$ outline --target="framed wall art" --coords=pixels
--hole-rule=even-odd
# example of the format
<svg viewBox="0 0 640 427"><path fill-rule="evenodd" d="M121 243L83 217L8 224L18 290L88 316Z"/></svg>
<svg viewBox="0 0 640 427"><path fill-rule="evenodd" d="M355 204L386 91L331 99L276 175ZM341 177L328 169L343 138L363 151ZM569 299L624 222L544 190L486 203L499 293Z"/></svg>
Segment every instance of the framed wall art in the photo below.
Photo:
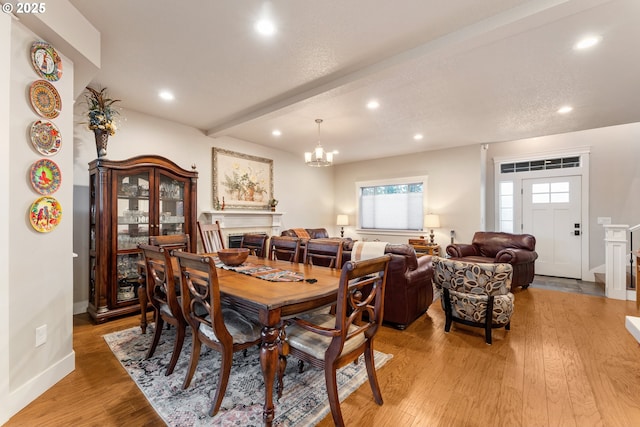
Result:
<svg viewBox="0 0 640 427"><path fill-rule="evenodd" d="M246 209L269 210L269 200L273 198L273 160L213 147L212 161L213 181L213 201L215 209Z"/></svg>

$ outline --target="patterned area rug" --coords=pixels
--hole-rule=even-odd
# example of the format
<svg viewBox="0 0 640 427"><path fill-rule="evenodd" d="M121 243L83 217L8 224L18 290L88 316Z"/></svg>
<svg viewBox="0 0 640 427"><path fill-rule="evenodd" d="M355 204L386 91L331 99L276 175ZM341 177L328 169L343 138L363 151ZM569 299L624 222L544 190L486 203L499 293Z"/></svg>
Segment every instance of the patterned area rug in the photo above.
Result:
<svg viewBox="0 0 640 427"><path fill-rule="evenodd" d="M175 328L163 331L162 337L153 357L148 360L143 360L152 338L154 325L150 324L146 335L142 335L139 326L103 336L105 340L117 358L168 426L262 426L262 411L264 400L264 385L259 362L259 352L256 346L249 349L246 358L241 352L235 353L229 382L221 409L215 417L209 417L208 413L217 383L219 364L219 354L203 346L199 363L189 389L181 390L187 368L191 347L191 336L189 331L180 357L173 374L169 376L164 375L170 358ZM330 412L327 398L323 371L306 365L303 374L297 373L297 360L290 358L285 372L283 397L277 402L274 395L275 413L274 426L314 426ZM358 364L350 364L338 371L339 392L341 401L362 385L369 388L364 360L360 360ZM375 351L375 361L378 369L393 356Z"/></svg>

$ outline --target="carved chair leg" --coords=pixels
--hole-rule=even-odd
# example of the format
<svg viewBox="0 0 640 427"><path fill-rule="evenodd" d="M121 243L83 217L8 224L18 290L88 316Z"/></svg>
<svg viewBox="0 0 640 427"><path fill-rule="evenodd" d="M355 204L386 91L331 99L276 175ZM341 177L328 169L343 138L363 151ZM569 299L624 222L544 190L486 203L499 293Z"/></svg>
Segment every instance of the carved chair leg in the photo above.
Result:
<svg viewBox="0 0 640 427"><path fill-rule="evenodd" d="M174 347L171 359L166 371L165 375L167 376L172 374L176 365L181 352L186 334L186 325L180 325L176 328L177 330L177 334L175 340Z"/></svg>
<svg viewBox="0 0 640 427"><path fill-rule="evenodd" d="M162 331L164 321L160 315L158 309L154 313L154 334L151 345L149 349L145 358L148 359L153 355L157 346L159 342Z"/></svg>
<svg viewBox="0 0 640 427"><path fill-rule="evenodd" d="M215 394L209 414L211 416L216 415L219 410L226 391L230 375L233 359L233 353L230 349L221 351L221 363L218 382Z"/></svg>
<svg viewBox="0 0 640 427"><path fill-rule="evenodd" d="M201 346L201 342L196 333L194 333L192 339L192 346L190 360L187 373L184 380L182 388L184 389L188 388L192 379L194 373L198 364Z"/></svg>

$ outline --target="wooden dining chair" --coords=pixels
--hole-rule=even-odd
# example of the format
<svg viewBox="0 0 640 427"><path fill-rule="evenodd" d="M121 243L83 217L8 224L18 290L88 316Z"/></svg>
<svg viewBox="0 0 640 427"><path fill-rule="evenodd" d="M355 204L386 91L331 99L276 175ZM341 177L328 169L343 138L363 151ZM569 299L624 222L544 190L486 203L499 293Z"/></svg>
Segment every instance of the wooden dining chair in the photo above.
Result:
<svg viewBox="0 0 640 427"><path fill-rule="evenodd" d="M233 358L233 353L257 344L261 341L261 326L227 305L221 305L219 285L215 264L212 257L182 252L173 252L179 263L181 277L182 307L185 318L193 330L191 355L188 370L183 385L183 390L189 386L198 364L202 343L221 354L221 365L215 393L209 413L211 417L218 412L228 384Z"/></svg>
<svg viewBox="0 0 640 427"><path fill-rule="evenodd" d="M220 226L219 221L215 221L215 223L208 224L198 221L197 224L203 247L204 253L214 253L221 249L225 249L224 241L221 230Z"/></svg>
<svg viewBox="0 0 640 427"><path fill-rule="evenodd" d="M318 239L309 239L306 243L303 260L304 264L319 265L332 268L341 268L342 254L342 248L343 244L341 239L326 239L320 238Z"/></svg>
<svg viewBox="0 0 640 427"><path fill-rule="evenodd" d="M191 247L190 235L186 234L175 234L171 235L165 235L149 236L149 244L155 246L159 246L165 249L169 252L174 249L182 250L189 252Z"/></svg>
<svg viewBox="0 0 640 427"><path fill-rule="evenodd" d="M159 342L165 322L176 327L176 336L172 356L166 371L165 375L169 375L173 372L181 351L186 333L187 323L182 313L181 305L176 286L171 258L169 250L159 246L141 244L137 246L142 250L146 272L146 285L147 297L153 308L155 329L151 345L146 355L146 359L150 358L154 353Z"/></svg>
<svg viewBox="0 0 640 427"><path fill-rule="evenodd" d="M287 354L299 359L299 371L303 369L303 362L307 362L316 367L324 369L327 391L333 419L335 426L344 426L340 406L336 376L336 370L351 362L356 362L363 353L370 386L377 404L382 405L383 401L375 370L374 355L374 338L382 323L383 317L384 293L388 268L392 256L387 254L381 257L360 261L348 261L342 268L337 298L335 315L325 313L291 319L285 328L286 340L282 348L278 370L278 383L282 385Z"/></svg>
<svg viewBox="0 0 640 427"><path fill-rule="evenodd" d="M268 258L271 260L284 260L297 263L299 259L301 241L298 237L280 236L272 236L269 243Z"/></svg>
<svg viewBox="0 0 640 427"><path fill-rule="evenodd" d="M267 242L268 236L265 234L255 234L247 233L243 234L241 242L241 248L248 248L250 255L254 255L261 258L265 258L267 254Z"/></svg>

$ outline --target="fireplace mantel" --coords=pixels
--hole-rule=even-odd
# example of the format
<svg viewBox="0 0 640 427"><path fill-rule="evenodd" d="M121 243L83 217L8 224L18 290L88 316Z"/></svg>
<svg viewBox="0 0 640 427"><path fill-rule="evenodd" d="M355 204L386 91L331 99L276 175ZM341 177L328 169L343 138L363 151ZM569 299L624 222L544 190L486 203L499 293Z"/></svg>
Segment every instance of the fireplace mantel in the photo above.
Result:
<svg viewBox="0 0 640 427"><path fill-rule="evenodd" d="M229 234L239 234L253 232L260 232L265 233L270 236L280 234L284 212L279 212L255 210L211 210L202 212L207 218L210 223L219 222L225 239L227 239Z"/></svg>

